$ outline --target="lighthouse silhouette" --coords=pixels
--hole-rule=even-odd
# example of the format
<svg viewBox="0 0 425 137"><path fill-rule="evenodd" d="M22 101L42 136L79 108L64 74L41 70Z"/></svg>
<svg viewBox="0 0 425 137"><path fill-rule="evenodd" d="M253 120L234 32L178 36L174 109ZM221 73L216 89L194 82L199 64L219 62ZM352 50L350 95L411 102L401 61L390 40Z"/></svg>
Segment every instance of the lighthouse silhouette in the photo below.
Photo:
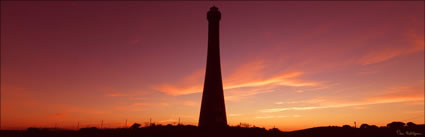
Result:
<svg viewBox="0 0 425 137"><path fill-rule="evenodd" d="M200 115L198 126L202 128L216 128L227 127L227 122L223 89L222 79L221 72L220 55L219 44L219 22L221 18L221 14L217 7L214 6L210 8L207 14L208 24L208 44L207 61L205 77L202 100Z"/></svg>

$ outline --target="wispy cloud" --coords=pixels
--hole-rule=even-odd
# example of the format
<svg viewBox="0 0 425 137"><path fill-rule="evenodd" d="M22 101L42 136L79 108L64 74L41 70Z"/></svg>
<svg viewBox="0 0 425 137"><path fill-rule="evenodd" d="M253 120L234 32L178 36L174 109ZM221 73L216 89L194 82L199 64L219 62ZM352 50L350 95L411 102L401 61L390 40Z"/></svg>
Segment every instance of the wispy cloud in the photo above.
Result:
<svg viewBox="0 0 425 137"><path fill-rule="evenodd" d="M279 102L275 102L275 104L280 105L285 103L281 101L280 101Z"/></svg>
<svg viewBox="0 0 425 137"><path fill-rule="evenodd" d="M279 101L274 103L274 104L279 105L283 105L283 104L287 105L294 104L316 104L321 103L326 101L326 99L324 97L320 96L316 97L313 97L315 98L305 100L293 101Z"/></svg>
<svg viewBox="0 0 425 137"><path fill-rule="evenodd" d="M264 76L265 66L264 61L259 60L256 60L243 64L236 68L234 70L229 76L225 77L223 81L225 91L230 93L225 94L227 99L238 98L241 96L248 96L257 94L262 93L273 92L273 88L280 86L294 87L317 86L319 85L319 82L308 81L302 80L299 77L305 73L301 71L285 72L269 76ZM158 90L172 96L184 95L202 92L204 73L204 69L193 72L187 76L182 79L181 81L174 84L162 84L154 87ZM244 92L240 92L242 88Z"/></svg>
<svg viewBox="0 0 425 137"><path fill-rule="evenodd" d="M126 96L128 95L124 95L120 93L109 93L105 95L107 96L114 97L119 97Z"/></svg>
<svg viewBox="0 0 425 137"><path fill-rule="evenodd" d="M423 49L418 48L415 46L411 46L413 47L403 48L388 48L384 49L376 50L370 52L361 59L361 64L366 65L373 64L385 61L399 56L412 53L423 50Z"/></svg>
<svg viewBox="0 0 425 137"><path fill-rule="evenodd" d="M321 106L315 106L297 107L288 107L280 108L264 109L259 112L269 113L274 112L278 112L292 110L309 110L318 109L335 108L350 107L366 105L382 104L389 103L410 102L408 101L420 101L424 99L422 98L418 98L397 98L381 100L377 100L368 102L350 103L344 104L340 104Z"/></svg>
<svg viewBox="0 0 425 137"><path fill-rule="evenodd" d="M289 72L287 73L283 73L279 75L273 76L269 78L262 80L256 80L248 82L237 84L226 86L225 89L229 89L247 87L258 87L268 85L277 85L294 87L311 86L315 86L319 84L316 82L308 82L300 80L296 80L295 78L303 74L303 72Z"/></svg>
<svg viewBox="0 0 425 137"><path fill-rule="evenodd" d="M167 84L154 85L153 88L155 89L173 96L184 95L190 94L197 93L201 92L203 79L205 73L205 69L197 69L199 70L193 72L186 76L180 81L176 83L172 84L165 83Z"/></svg>
<svg viewBox="0 0 425 137"><path fill-rule="evenodd" d="M405 46L399 46L395 47L393 46L387 46L386 48L380 49L376 49L369 52L364 56L360 59L360 63L364 65L374 64L377 63L381 62L400 56L418 52L420 51L424 51L424 38L423 34L418 33L415 29L409 29L405 34L406 41L407 41Z"/></svg>
<svg viewBox="0 0 425 137"><path fill-rule="evenodd" d="M282 118L289 117L284 115L279 116L275 116L269 115L271 116L257 116L254 118L259 119L271 119L274 118L272 119L277 118Z"/></svg>
<svg viewBox="0 0 425 137"><path fill-rule="evenodd" d="M199 85L188 85L182 86L178 85L165 84L161 85L160 85L158 89L159 90L162 92L166 93L166 94L174 96L185 95L196 93L198 93L202 91L202 85L198 84Z"/></svg>
<svg viewBox="0 0 425 137"><path fill-rule="evenodd" d="M228 101L240 101L242 98L259 94L274 92L273 88L275 87L273 86L268 86L270 87L263 86L265 87L258 87L242 88L238 88L226 90L225 96L225 100Z"/></svg>
<svg viewBox="0 0 425 137"><path fill-rule="evenodd" d="M281 107L277 108L265 109L260 110L260 112L267 113L279 112L293 110L307 110L322 109L333 108L354 107L366 105L373 105L377 104L396 103L406 102L419 101L424 101L424 97L423 88L409 88L410 92L407 92L407 93L403 91L392 93L386 95L373 97L368 97L362 101L354 102L338 102L316 106L291 107ZM304 101L304 103L313 101L314 103L314 100L307 100L309 101ZM321 102L325 102L327 101L319 100L317 101ZM282 102L278 102L278 104L285 104Z"/></svg>
<svg viewBox="0 0 425 137"><path fill-rule="evenodd" d="M290 116L284 115L269 115L265 116L257 116L254 118L259 119L269 119L284 118L289 118L287 117L296 118L301 117L301 115L294 115Z"/></svg>

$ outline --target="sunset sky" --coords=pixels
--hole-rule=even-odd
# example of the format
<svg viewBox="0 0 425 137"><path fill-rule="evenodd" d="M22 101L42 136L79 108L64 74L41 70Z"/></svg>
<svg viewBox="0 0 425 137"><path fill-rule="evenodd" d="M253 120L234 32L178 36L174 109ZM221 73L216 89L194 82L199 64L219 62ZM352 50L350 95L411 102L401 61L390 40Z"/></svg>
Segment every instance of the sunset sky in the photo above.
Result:
<svg viewBox="0 0 425 137"><path fill-rule="evenodd" d="M116 1L88 2L7 2L1 1L1 129L23 129L29 127L53 127L70 128L94 126L99 127L102 119L106 128L124 127L127 118L129 126L135 122L145 124L151 117L153 122L164 124L175 124L180 117L182 123L197 125L199 116L207 53L207 24L206 13L213 4L218 7L222 14L220 29L221 64L228 124L237 126L240 122L267 128L277 127L285 132L312 127L333 125L340 126L366 123L383 126L393 121L412 122L424 125L424 1L346 2L319 2L259 1L207 2L178 1L156 2L120 2Z"/></svg>

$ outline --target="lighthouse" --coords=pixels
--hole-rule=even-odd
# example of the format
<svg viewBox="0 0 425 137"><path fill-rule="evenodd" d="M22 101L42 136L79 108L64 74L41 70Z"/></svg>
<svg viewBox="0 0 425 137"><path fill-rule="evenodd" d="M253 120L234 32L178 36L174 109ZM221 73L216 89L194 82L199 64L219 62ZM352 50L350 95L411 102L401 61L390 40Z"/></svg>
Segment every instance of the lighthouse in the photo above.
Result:
<svg viewBox="0 0 425 137"><path fill-rule="evenodd" d="M198 126L202 128L218 128L227 126L227 122L223 89L222 79L221 72L220 53L219 44L220 46L219 37L219 22L221 18L221 14L217 7L213 6L207 13L208 27L208 43L207 60L206 69L202 99L201 108Z"/></svg>

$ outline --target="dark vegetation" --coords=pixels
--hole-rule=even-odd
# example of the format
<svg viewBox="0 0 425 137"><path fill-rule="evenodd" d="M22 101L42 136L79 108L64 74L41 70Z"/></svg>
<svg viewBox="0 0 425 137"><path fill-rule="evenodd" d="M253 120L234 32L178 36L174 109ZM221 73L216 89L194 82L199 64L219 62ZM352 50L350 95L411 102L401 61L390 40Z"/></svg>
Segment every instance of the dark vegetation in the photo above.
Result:
<svg viewBox="0 0 425 137"><path fill-rule="evenodd" d="M239 126L216 129L204 129L189 125L154 125L140 128L140 124L136 123L128 128L106 129L99 129L95 127L87 128L82 128L78 131L74 130L43 128L29 128L25 131L21 130L1 130L0 135L2 137L396 137L407 136L424 137L425 125L417 125L411 122L406 124L402 122L392 122L383 127L379 127L374 125L362 124L359 128L355 128L348 125L340 126L319 127L295 131L289 132L283 132L275 128L267 130L263 128L255 127L243 127Z"/></svg>

